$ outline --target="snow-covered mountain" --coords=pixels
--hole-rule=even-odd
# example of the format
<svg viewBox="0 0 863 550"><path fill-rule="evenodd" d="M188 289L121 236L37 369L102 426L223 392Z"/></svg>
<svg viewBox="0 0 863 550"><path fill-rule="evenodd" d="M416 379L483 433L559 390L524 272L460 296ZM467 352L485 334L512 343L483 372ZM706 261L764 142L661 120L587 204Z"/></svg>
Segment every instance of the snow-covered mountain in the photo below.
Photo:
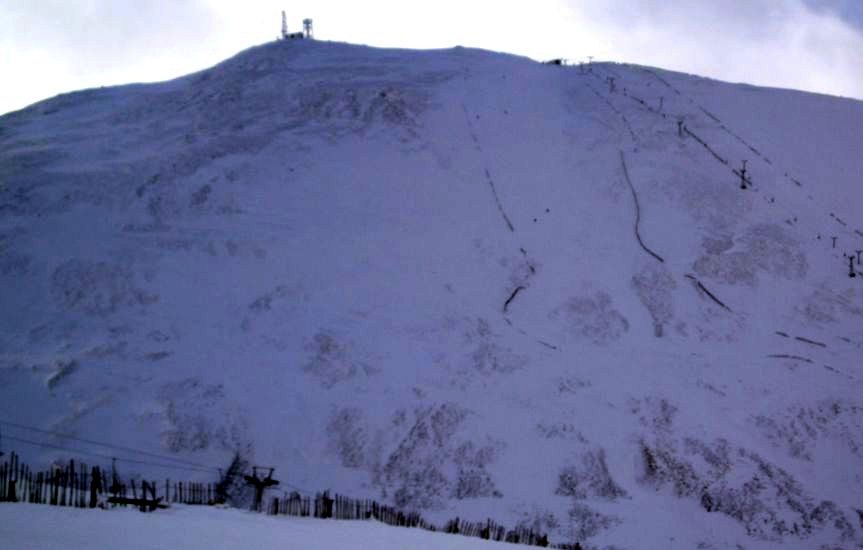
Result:
<svg viewBox="0 0 863 550"><path fill-rule="evenodd" d="M527 524L550 531L555 540L621 548L847 548L863 546L863 278L848 276L862 247L863 102L732 84L638 66L598 63L581 67L545 65L518 57L464 48L421 52L308 41L284 41L253 48L211 69L166 83L88 90L56 97L0 119L0 420L224 467L238 450L252 463L274 466L285 486L381 498L436 519L453 517ZM36 462L75 454L9 442L12 437L105 454L107 450L4 424L4 442ZM176 477L187 475L125 463L124 472Z"/></svg>

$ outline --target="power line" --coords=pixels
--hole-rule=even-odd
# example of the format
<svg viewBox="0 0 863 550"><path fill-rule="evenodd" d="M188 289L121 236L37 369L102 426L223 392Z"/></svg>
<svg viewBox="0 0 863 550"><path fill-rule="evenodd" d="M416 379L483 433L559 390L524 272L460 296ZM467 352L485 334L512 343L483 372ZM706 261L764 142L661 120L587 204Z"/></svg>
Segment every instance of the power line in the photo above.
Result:
<svg viewBox="0 0 863 550"><path fill-rule="evenodd" d="M70 452L80 455L85 455L108 460L117 460L117 461L150 466L170 469L187 470L209 473L212 473L211 470L184 466L157 463L127 458L122 458L105 455L88 451L79 450L43 442L38 442L7 435L5 439L39 447Z"/></svg>
<svg viewBox="0 0 863 550"><path fill-rule="evenodd" d="M79 441L84 443L127 452L171 462L175 462L191 468L212 470L218 472L219 468L206 465L168 456L153 453L137 449L115 445L82 438L75 436L41 429L12 422L0 420L0 424L9 426L42 434Z"/></svg>

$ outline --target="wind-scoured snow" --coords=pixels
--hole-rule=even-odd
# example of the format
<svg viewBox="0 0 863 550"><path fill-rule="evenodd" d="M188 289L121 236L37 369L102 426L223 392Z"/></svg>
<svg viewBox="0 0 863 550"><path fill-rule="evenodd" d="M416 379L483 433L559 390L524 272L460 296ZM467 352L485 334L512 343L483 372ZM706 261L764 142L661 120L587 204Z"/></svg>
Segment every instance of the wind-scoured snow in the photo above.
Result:
<svg viewBox="0 0 863 550"><path fill-rule="evenodd" d="M237 450L252 463L276 466L277 478L296 487L382 499L439 521L452 517L527 525L550 533L554 541L618 548L840 548L863 546L863 276L849 277L848 257L862 249L863 102L725 83L645 67L598 63L580 68L543 65L523 58L464 48L422 52L311 42L276 42L249 50L213 68L171 82L81 91L41 102L0 120L0 419L225 468ZM15 446L32 462L70 458L73 452ZM185 474L120 463L125 473L172 477ZM93 452L91 446L41 434L41 442ZM34 434L3 426L4 435L35 439ZM740 190L743 159L750 188Z"/></svg>

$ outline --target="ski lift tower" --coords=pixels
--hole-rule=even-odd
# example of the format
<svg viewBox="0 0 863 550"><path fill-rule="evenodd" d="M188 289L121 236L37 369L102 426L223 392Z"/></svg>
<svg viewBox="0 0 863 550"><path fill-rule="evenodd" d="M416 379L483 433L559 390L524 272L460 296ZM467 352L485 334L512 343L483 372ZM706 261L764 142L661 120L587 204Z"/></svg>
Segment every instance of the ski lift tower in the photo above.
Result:
<svg viewBox="0 0 863 550"><path fill-rule="evenodd" d="M283 40L287 39L288 35L288 31L287 27L286 16L285 11L282 11L281 35L281 39Z"/></svg>
<svg viewBox="0 0 863 550"><path fill-rule="evenodd" d="M303 25L305 36L308 40L313 38L313 22L311 18L307 18L303 20Z"/></svg>

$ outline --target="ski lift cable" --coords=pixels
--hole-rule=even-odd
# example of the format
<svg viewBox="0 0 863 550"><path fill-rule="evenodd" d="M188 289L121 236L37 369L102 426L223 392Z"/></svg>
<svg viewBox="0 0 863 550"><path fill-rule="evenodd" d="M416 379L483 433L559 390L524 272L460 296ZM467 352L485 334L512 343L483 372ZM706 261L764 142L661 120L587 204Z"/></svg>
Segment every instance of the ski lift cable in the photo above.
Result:
<svg viewBox="0 0 863 550"><path fill-rule="evenodd" d="M20 429L61 438L74 440L89 444L126 452L134 453L137 455L146 456L165 461L174 462L189 467L201 469L205 469L217 471L219 468L207 465L145 451L128 447L120 446L82 438L68 434L61 433L7 421L0 420L0 425L5 425Z"/></svg>
<svg viewBox="0 0 863 550"><path fill-rule="evenodd" d="M284 491L280 487L282 486L287 487L294 490L299 493L304 494L308 496L312 496L316 494L316 493L289 483L281 482L279 487L271 486L273 487L265 487L263 491L282 492Z"/></svg>
<svg viewBox="0 0 863 550"><path fill-rule="evenodd" d="M30 440L7 435L5 439L39 447L69 452L78 455L89 456L107 460L114 460L121 462L171 469L197 471L212 474L211 469L206 469L184 466L169 464L161 464L153 462L135 459L111 456L78 449L74 449L58 445Z"/></svg>

